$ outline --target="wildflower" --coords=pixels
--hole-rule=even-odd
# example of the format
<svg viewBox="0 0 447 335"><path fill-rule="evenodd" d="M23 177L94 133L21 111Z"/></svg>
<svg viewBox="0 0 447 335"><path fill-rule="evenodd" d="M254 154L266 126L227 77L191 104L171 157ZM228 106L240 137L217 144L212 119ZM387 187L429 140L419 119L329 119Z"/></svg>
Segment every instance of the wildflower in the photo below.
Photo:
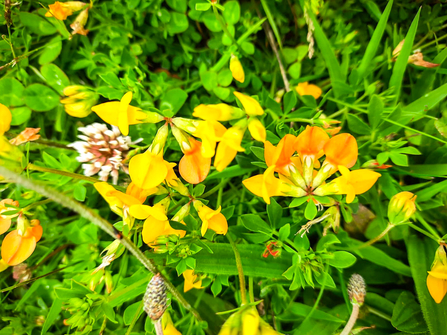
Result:
<svg viewBox="0 0 447 335"><path fill-rule="evenodd" d="M136 218L141 220L145 220L142 233L143 241L148 245L152 247L154 246L154 242L159 236L166 235L177 235L181 237L185 236L186 232L174 229L170 226L169 221L166 215L169 204L169 198L167 197L156 204L152 207L145 205L135 205L130 207L130 214Z"/></svg>
<svg viewBox="0 0 447 335"><path fill-rule="evenodd" d="M306 95L310 95L317 99L322 95L322 91L321 88L313 84L309 84L308 82L304 82L298 84L295 89L299 95L303 96Z"/></svg>
<svg viewBox="0 0 447 335"><path fill-rule="evenodd" d="M70 26L73 30L72 35L73 35L77 34L86 36L88 34L89 30L85 30L84 27L87 23L88 15L89 8L86 8L77 16L75 20Z"/></svg>
<svg viewBox="0 0 447 335"><path fill-rule="evenodd" d="M266 140L266 130L263 124L256 117L252 117L249 119L248 128L250 133L255 140L259 141L264 143Z"/></svg>
<svg viewBox="0 0 447 335"><path fill-rule="evenodd" d="M235 157L237 152L242 152L246 150L240 146L247 126L247 119L243 119L238 121L235 125L228 129L226 131L223 135L221 140L217 148L214 164L216 170L221 171L227 167Z"/></svg>
<svg viewBox="0 0 447 335"><path fill-rule="evenodd" d="M92 107L97 103L99 96L91 89L87 87L78 85L72 85L64 88L63 92L66 97L60 100L64 106L66 113L71 116L79 118L83 118L89 115L92 111Z"/></svg>
<svg viewBox="0 0 447 335"><path fill-rule="evenodd" d="M264 321L260 317L257 311L256 307L248 305L242 307L236 312L230 316L224 324L222 328L219 333L219 335L230 335L234 334L253 335L279 335L279 333L274 330Z"/></svg>
<svg viewBox="0 0 447 335"><path fill-rule="evenodd" d="M79 1L75 1L61 2L57 1L53 4L49 5L49 11L44 15L47 17L54 17L59 20L66 20L68 16L72 15L74 11L75 12L78 11L84 8L87 4Z"/></svg>
<svg viewBox="0 0 447 335"><path fill-rule="evenodd" d="M225 217L221 212L221 206L217 210L213 210L206 206L200 201L194 200L193 204L198 213L199 216L202 221L201 234L204 235L209 228L217 233L215 234L221 234L225 235L228 230L228 225L227 221Z"/></svg>
<svg viewBox="0 0 447 335"><path fill-rule="evenodd" d="M390 222L395 225L408 221L412 215L416 212L416 207L415 203L417 196L410 192L405 191L397 194L392 197L389 204L388 209L388 218Z"/></svg>
<svg viewBox="0 0 447 335"><path fill-rule="evenodd" d="M344 134L340 134L333 137L326 143L323 150L326 156L322 166L312 182L312 186L315 188L319 186L325 180L331 175L337 171L339 166L344 166L347 168L351 168L356 163L358 155L358 148L356 139L351 135L346 133Z"/></svg>
<svg viewBox="0 0 447 335"><path fill-rule="evenodd" d="M243 183L246 188L254 194L263 198L266 203L270 205L270 197L275 196L287 196L302 197L307 193L301 188L294 185L286 179L279 179L274 176L275 165L271 165L262 175L257 175L250 178L244 180Z"/></svg>
<svg viewBox="0 0 447 335"><path fill-rule="evenodd" d="M10 140L10 143L16 146L27 142L34 141L40 138L40 135L36 134L40 131L40 128L26 128L25 130L21 132L18 136Z"/></svg>
<svg viewBox="0 0 447 335"><path fill-rule="evenodd" d="M162 319L162 324L163 334L166 335L182 335L175 327L170 316L168 312L165 312Z"/></svg>
<svg viewBox="0 0 447 335"><path fill-rule="evenodd" d="M184 292L186 292L192 289L193 288L199 289L203 288L202 285L202 280L197 278L199 277L194 273L194 270L191 270L187 269L182 273L184 278Z"/></svg>
<svg viewBox="0 0 447 335"><path fill-rule="evenodd" d="M17 207L19 206L19 202L11 199L5 199L0 201L0 235L8 231L11 225L11 219L18 216L20 214L18 213L11 215L7 215L1 214L12 210L15 209L7 206L12 206Z"/></svg>
<svg viewBox="0 0 447 335"><path fill-rule="evenodd" d="M132 106L130 104L133 95L132 92L127 92L121 99L119 102L117 101L108 102L94 106L92 109L103 121L107 123L118 127L123 135L127 136L129 132L129 125L141 123L147 118L146 113L142 112L140 108ZM160 114L158 119L156 117L154 121L158 122L163 120L163 118Z"/></svg>
<svg viewBox="0 0 447 335"><path fill-rule="evenodd" d="M245 81L245 75L244 70L237 56L233 55L231 55L230 64L230 69L232 73L233 78L238 81L242 83Z"/></svg>
<svg viewBox="0 0 447 335"><path fill-rule="evenodd" d="M207 105L202 104L194 108L193 116L204 120L217 121L226 121L243 118L245 114L240 108L236 108L222 103L221 104Z"/></svg>
<svg viewBox="0 0 447 335"><path fill-rule="evenodd" d="M258 101L253 98L236 91L235 90L234 94L242 104L247 115L252 116L259 116L264 114L264 110L263 110Z"/></svg>
<svg viewBox="0 0 447 335"><path fill-rule="evenodd" d="M171 128L176 140L177 140L184 155L179 163L179 171L181 176L188 182L192 184L196 184L202 182L206 177L210 171L211 159L202 155L202 143L197 141L183 131L179 129L173 124Z"/></svg>
<svg viewBox="0 0 447 335"><path fill-rule="evenodd" d="M262 257L266 258L270 255L271 255L275 258L279 256L281 253L281 247L279 246L279 242L275 241L271 241L266 244L266 248L262 255Z"/></svg>
<svg viewBox="0 0 447 335"><path fill-rule="evenodd" d="M436 252L434 261L431 268L431 271L428 271L427 282L427 286L430 294L437 304L441 303L443 299L447 292L447 265L446 248L446 244L441 243Z"/></svg>
<svg viewBox="0 0 447 335"><path fill-rule="evenodd" d="M318 127L313 127L307 126L305 130L300 134L298 136L296 140L296 150L301 158L302 164L303 164L304 178L307 185L310 185L313 179L314 163L317 159L323 155L323 149L326 144L329 140L328 134L322 129Z"/></svg>
<svg viewBox="0 0 447 335"><path fill-rule="evenodd" d="M379 173L366 169L362 169L351 171L344 166L338 166L342 176L335 179L329 183L322 185L315 190L312 194L323 196L333 194L347 194L346 202L351 203L354 199L356 195L362 194L369 190L381 175Z"/></svg>
<svg viewBox="0 0 447 335"><path fill-rule="evenodd" d="M85 176L92 176L98 173L100 180L107 181L110 175L112 176L113 184L117 184L120 170L127 172L127 168L123 163L130 149L130 145L134 144L128 136L121 136L119 129L113 126L111 131L103 124L96 123L83 127L77 129L84 134L77 137L83 141L77 141L67 146L72 147L78 151L79 155L77 158L78 161L87 164L82 164Z"/></svg>
<svg viewBox="0 0 447 335"><path fill-rule="evenodd" d="M12 120L12 115L9 109L4 105L0 103L0 136L1 136L10 129L10 124Z"/></svg>
<svg viewBox="0 0 447 335"><path fill-rule="evenodd" d="M133 182L139 187L143 189L152 189L158 186L164 181L168 174L169 169L172 168L173 164L163 160L162 152L158 155L154 154L148 150L145 153L136 155L132 157L129 163L129 173Z"/></svg>
<svg viewBox="0 0 447 335"><path fill-rule="evenodd" d="M41 239L42 233L42 228L38 219L29 221L25 217L21 215L18 220L18 227L16 230L12 231L6 235L3 241L1 249L1 256L4 262L9 266L13 266L23 262L34 252L37 242Z"/></svg>

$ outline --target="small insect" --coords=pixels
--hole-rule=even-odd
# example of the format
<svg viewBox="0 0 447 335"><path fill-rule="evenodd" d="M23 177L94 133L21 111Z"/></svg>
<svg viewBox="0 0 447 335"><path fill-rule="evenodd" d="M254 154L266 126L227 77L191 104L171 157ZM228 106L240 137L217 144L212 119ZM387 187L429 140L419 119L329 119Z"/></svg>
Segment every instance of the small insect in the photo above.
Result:
<svg viewBox="0 0 447 335"><path fill-rule="evenodd" d="M118 231L115 227L113 227L114 233L116 238L120 240L123 238L122 232Z"/></svg>

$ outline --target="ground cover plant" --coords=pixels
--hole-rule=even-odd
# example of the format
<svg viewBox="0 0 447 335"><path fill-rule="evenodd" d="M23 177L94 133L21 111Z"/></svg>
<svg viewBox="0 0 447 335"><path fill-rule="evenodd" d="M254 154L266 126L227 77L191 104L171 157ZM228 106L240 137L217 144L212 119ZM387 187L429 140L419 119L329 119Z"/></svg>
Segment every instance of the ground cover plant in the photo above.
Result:
<svg viewBox="0 0 447 335"><path fill-rule="evenodd" d="M446 4L441 1L362 0L216 1L197 0L61 1L2 1L0 56L0 334L262 334L445 334L447 327L447 224L447 127Z"/></svg>

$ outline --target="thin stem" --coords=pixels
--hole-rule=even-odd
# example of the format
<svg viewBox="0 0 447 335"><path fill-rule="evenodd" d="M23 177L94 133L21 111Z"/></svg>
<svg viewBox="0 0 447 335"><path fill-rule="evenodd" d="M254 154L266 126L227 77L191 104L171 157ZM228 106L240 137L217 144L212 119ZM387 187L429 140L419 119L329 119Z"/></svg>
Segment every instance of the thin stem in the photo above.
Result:
<svg viewBox="0 0 447 335"><path fill-rule="evenodd" d="M232 248L235 255L236 265L237 265L238 273L240 284L241 297L242 305L243 305L247 304L246 289L245 277L244 276L242 265L240 254L234 241L232 238L230 233L227 233L226 236L231 245Z"/></svg>
<svg viewBox="0 0 447 335"><path fill-rule="evenodd" d="M66 171L64 171L56 169L43 167L35 165L31 163L29 163L26 168L27 170L45 172L56 174L64 176L67 176L74 179L82 180L94 183L100 182L98 179Z"/></svg>
<svg viewBox="0 0 447 335"><path fill-rule="evenodd" d="M158 320L153 322L156 332L156 335L163 335L163 328L161 323L161 319Z"/></svg>
<svg viewBox="0 0 447 335"><path fill-rule="evenodd" d="M253 277L250 276L249 279L249 293L250 303L254 303L255 299L254 298L254 282Z"/></svg>
<svg viewBox="0 0 447 335"><path fill-rule="evenodd" d="M309 320L318 306L321 299L323 295L326 283L326 279L327 277L325 275L324 280L324 281L321 287L317 298L311 310L304 320L302 324ZM327 273L329 268L329 264L326 264L325 270L324 273Z"/></svg>
<svg viewBox="0 0 447 335"><path fill-rule="evenodd" d="M434 240L437 242L439 242L439 237L434 236L421 228L417 226L416 225L409 222L410 223L407 223L409 227L414 228L412 229L416 230L421 233Z"/></svg>
<svg viewBox="0 0 447 335"><path fill-rule="evenodd" d="M435 229L434 230L426 220L418 213L416 213L416 217L419 222L429 231L432 235L437 237L437 242L442 241L442 239L438 234Z"/></svg>
<svg viewBox="0 0 447 335"><path fill-rule="evenodd" d="M358 317L359 311L359 307L361 307L357 304L353 304L353 307L351 315L348 322L340 335L349 335Z"/></svg>
<svg viewBox="0 0 447 335"><path fill-rule="evenodd" d="M382 239L389 231L395 227L395 225L390 223L389 222L387 227L386 227L384 231L374 238L358 246L351 249L349 250L356 250L364 248L370 246L375 243Z"/></svg>
<svg viewBox="0 0 447 335"><path fill-rule="evenodd" d="M161 273L153 261L153 260L148 259L134 243L126 237L119 234L115 228L111 224L89 208L82 204L56 190L43 184L27 179L16 173L4 167L0 166L0 175L7 179L23 186L24 187L34 191L79 214L90 222L97 226L112 237L119 239L121 244L133 254L152 274ZM199 313L192 307L169 280L162 275L162 276L167 288L183 307L194 315L196 319L201 320Z"/></svg>

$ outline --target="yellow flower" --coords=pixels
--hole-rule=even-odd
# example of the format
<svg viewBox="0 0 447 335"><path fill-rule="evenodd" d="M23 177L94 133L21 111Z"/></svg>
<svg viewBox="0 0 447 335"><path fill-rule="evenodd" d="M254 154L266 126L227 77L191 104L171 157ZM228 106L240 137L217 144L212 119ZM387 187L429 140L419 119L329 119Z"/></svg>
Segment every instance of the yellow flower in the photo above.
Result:
<svg viewBox="0 0 447 335"><path fill-rule="evenodd" d="M162 319L162 323L163 333L165 335L182 335L175 327L170 316L168 312L164 312Z"/></svg>
<svg viewBox="0 0 447 335"><path fill-rule="evenodd" d="M193 116L204 120L225 121L242 118L245 114L241 109L233 107L223 103L216 104L206 105L202 104L194 108Z"/></svg>
<svg viewBox="0 0 447 335"><path fill-rule="evenodd" d="M246 150L240 146L247 126L247 119L242 119L233 126L226 130L217 148L214 164L216 170L221 171L227 167L235 157L237 152L242 152Z"/></svg>
<svg viewBox="0 0 447 335"><path fill-rule="evenodd" d="M231 55L230 64L230 70L234 79L242 83L245 81L245 75L244 70L239 59L235 55Z"/></svg>
<svg viewBox="0 0 447 335"><path fill-rule="evenodd" d="M250 133L255 140L260 141L264 143L266 140L266 130L263 124L257 118L253 117L252 116L249 120L248 128L250 132Z"/></svg>
<svg viewBox="0 0 447 335"><path fill-rule="evenodd" d="M11 219L18 216L20 214L19 213L12 215L2 215L3 212L5 212L13 210L13 208L5 206L7 205L17 207L19 206L19 202L11 199L4 199L0 201L0 235L6 232L10 228L11 224Z"/></svg>
<svg viewBox="0 0 447 335"><path fill-rule="evenodd" d="M247 179L243 180L243 183L246 188L254 194L263 198L266 203L270 205L270 197L277 196L285 196L302 197L307 193L301 188L294 185L286 178L280 175L281 179L275 178L274 173L276 166L272 165L261 175L257 175Z"/></svg>
<svg viewBox="0 0 447 335"><path fill-rule="evenodd" d="M5 105L1 104L0 105L0 136L1 136L7 131L10 129L10 124L12 120L12 115L10 111Z"/></svg>
<svg viewBox="0 0 447 335"><path fill-rule="evenodd" d="M88 14L89 8L87 8L81 12L76 18L75 20L70 26L73 30L72 35L78 34L81 35L85 36L88 34L89 30L84 29L85 24L86 25L88 18Z"/></svg>
<svg viewBox="0 0 447 335"><path fill-rule="evenodd" d="M143 189L153 189L162 183L168 175L168 170L176 164L167 162L163 158L162 153L158 154L159 155L154 154L148 150L145 153L136 155L132 157L129 163L129 173L132 180L137 186Z"/></svg>
<svg viewBox="0 0 447 335"><path fill-rule="evenodd" d="M225 127L217 121L213 121L209 120L210 121L199 121L199 124L197 128L192 134L192 135L201 139L202 140L202 144L201 148L202 156L210 158L214 156L216 144L221 140L226 131Z"/></svg>
<svg viewBox="0 0 447 335"><path fill-rule="evenodd" d="M87 4L79 1L75 1L61 2L57 1L53 4L49 5L49 11L44 15L47 17L54 17L59 20L64 20L75 12L80 10L84 8Z"/></svg>
<svg viewBox="0 0 447 335"><path fill-rule="evenodd" d="M302 82L304 83L299 83L297 87L295 88L298 94L302 96L306 95L310 95L317 99L322 95L322 89L317 86L313 84L309 84L308 82Z"/></svg>
<svg viewBox="0 0 447 335"><path fill-rule="evenodd" d="M342 176L335 179L329 183L321 186L316 189L312 194L323 196L333 194L347 194L346 202L351 203L354 199L356 195L362 194L369 190L381 175L374 171L366 169L362 169L351 171L347 168L340 165L338 168L342 175Z"/></svg>
<svg viewBox="0 0 447 335"><path fill-rule="evenodd" d="M91 112L92 107L97 103L98 99L98 95L89 88L84 86L76 85L64 87L63 93L67 96L60 101L64 106L66 113L74 117L82 118L88 116Z"/></svg>
<svg viewBox="0 0 447 335"><path fill-rule="evenodd" d="M201 234L204 235L208 229L214 230L217 234L221 234L225 235L228 230L228 224L226 218L221 212L220 214L221 208L220 206L217 210L213 210L206 206L200 201L194 200L193 204L198 213L199 216L202 221Z"/></svg>
<svg viewBox="0 0 447 335"><path fill-rule="evenodd" d="M197 280L197 275L194 274L194 270L188 270L190 269L183 271L184 283L184 292L186 292L192 289L193 288L200 289L204 288L200 285L202 285L202 280Z"/></svg>
<svg viewBox="0 0 447 335"><path fill-rule="evenodd" d="M447 292L447 266L446 249L446 245L442 243L437 250L433 264L430 271L428 271L427 282L427 286L430 294L437 304L441 303L443 299Z"/></svg>
<svg viewBox="0 0 447 335"><path fill-rule="evenodd" d="M398 224L409 220L412 215L416 212L416 207L415 203L417 196L410 192L405 191L397 194L392 197L389 204L388 211L388 216L390 223L394 224Z"/></svg>
<svg viewBox="0 0 447 335"><path fill-rule="evenodd" d="M264 114L264 110L263 110L258 101L253 98L236 91L235 90L234 94L242 104L247 115L252 116L259 116Z"/></svg>
<svg viewBox="0 0 447 335"><path fill-rule="evenodd" d="M132 92L127 92L121 99L121 101L114 101L101 104L92 107L92 110L105 122L118 127L123 135L127 136L129 132L129 125L133 125L135 124L142 123L146 116L145 112L141 112L141 109L130 105L132 98Z"/></svg>

